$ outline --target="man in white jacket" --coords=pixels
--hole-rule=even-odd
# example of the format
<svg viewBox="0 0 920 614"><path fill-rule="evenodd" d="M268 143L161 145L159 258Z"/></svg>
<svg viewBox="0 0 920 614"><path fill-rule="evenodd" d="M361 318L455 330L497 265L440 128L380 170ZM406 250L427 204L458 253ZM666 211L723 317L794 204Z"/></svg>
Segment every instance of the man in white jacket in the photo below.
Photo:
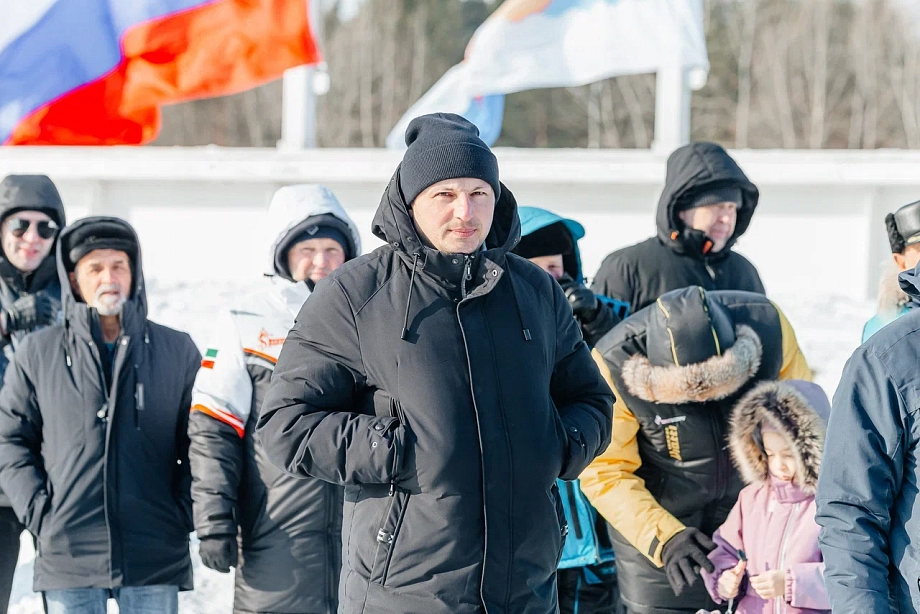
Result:
<svg viewBox="0 0 920 614"><path fill-rule="evenodd" d="M361 254L359 231L330 190L317 184L281 187L275 194L269 207L270 247L265 291L243 297L219 316L217 337L205 354L195 385L189 429L195 528L201 541L200 552L204 565L224 573L237 566L234 613L285 612L333 614L336 610L341 543L342 488L316 479L300 479L285 475L269 462L254 435L259 410L281 347L294 320L317 282L347 261Z"/></svg>

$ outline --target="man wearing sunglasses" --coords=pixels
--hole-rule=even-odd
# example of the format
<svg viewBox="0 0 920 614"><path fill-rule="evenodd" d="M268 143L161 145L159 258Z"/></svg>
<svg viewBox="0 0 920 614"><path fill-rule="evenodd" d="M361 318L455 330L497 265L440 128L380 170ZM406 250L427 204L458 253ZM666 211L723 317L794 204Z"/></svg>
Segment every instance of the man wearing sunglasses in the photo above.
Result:
<svg viewBox="0 0 920 614"><path fill-rule="evenodd" d="M9 175L0 183L0 323L0 377L4 373L19 343L27 333L57 321L61 313L60 288L53 253L57 233L65 224L65 214L61 197L51 179L43 175ZM0 611L6 612L20 546L20 536L25 527L18 521L11 507L9 498L0 491Z"/></svg>

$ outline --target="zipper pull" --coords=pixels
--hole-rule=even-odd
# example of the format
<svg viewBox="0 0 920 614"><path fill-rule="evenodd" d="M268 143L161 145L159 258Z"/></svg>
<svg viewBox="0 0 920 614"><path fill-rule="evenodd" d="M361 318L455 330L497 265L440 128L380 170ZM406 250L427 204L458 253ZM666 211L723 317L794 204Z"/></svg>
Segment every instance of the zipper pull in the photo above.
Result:
<svg viewBox="0 0 920 614"><path fill-rule="evenodd" d="M713 281L715 281L716 277L716 275L714 271L711 267L708 261L704 261L704 265L707 272Z"/></svg>
<svg viewBox="0 0 920 614"><path fill-rule="evenodd" d="M461 294L464 299L467 294L466 286L466 282L472 280L472 274L471 270L472 258L469 256L465 256L465 264L464 273L461 285Z"/></svg>
<svg viewBox="0 0 920 614"><path fill-rule="evenodd" d="M107 420L108 407L107 403L104 403L101 408L97 411L96 415L102 422L106 422Z"/></svg>

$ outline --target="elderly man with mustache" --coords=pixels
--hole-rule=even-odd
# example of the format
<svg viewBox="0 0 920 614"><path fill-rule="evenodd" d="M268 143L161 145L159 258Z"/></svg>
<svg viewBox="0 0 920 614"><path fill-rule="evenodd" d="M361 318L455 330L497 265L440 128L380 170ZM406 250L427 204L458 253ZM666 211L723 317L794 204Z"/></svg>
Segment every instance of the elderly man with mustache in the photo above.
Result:
<svg viewBox="0 0 920 614"><path fill-rule="evenodd" d="M77 222L60 233L56 257L65 321L26 336L7 370L0 396L0 486L10 498L16 515L38 539L33 588L44 593L49 614L102 614L110 597L116 599L121 613L176 612L178 591L193 588L188 535L192 528L187 426L194 380L201 356L188 335L148 321L139 240L130 224L114 217L92 217Z"/></svg>

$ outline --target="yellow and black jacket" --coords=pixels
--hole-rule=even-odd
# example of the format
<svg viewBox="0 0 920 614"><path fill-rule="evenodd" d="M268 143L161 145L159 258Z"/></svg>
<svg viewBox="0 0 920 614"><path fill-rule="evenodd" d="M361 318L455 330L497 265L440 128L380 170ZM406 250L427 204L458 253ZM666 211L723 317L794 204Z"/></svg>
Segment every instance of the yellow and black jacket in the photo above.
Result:
<svg viewBox="0 0 920 614"><path fill-rule="evenodd" d="M780 310L763 295L737 291L707 292L695 286L669 292L613 329L598 343L593 356L616 397L611 445L581 474L582 488L595 507L612 525L622 597L632 612L692 612L708 603L701 581L679 599L672 592L662 569L661 548L670 538L689 525L710 535L723 523L743 485L727 451L727 423L735 402L758 381L781 379L812 379L812 374L798 346L792 328Z"/></svg>

